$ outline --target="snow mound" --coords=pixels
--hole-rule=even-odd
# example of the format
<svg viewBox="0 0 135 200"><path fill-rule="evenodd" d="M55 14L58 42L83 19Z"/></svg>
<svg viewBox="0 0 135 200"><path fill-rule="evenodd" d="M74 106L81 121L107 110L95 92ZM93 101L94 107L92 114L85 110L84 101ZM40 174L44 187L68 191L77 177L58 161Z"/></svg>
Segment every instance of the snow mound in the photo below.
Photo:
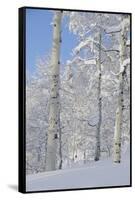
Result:
<svg viewBox="0 0 135 200"><path fill-rule="evenodd" d="M98 161L99 162L93 162L90 164L85 165L82 167L70 169L59 170L50 172L46 172L33 175L28 175L26 179L26 187L27 191L32 191L53 190L66 189L85 188L98 187L113 186L126 185L130 185L130 160L129 151L123 156L122 157L122 162L119 164L114 164L111 159Z"/></svg>

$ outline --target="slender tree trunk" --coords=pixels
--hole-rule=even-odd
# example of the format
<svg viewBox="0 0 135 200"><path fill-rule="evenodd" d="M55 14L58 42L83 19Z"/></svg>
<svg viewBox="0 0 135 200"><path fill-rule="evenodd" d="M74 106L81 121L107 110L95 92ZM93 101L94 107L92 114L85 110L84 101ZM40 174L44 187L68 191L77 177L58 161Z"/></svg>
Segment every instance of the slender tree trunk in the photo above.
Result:
<svg viewBox="0 0 135 200"><path fill-rule="evenodd" d="M53 42L52 47L51 66L50 91L50 102L49 119L48 138L47 142L47 146L46 165L46 171L56 170L56 157L58 137L59 129L59 124L58 126L59 120L59 69L60 63L59 58L60 60L60 54L61 30L61 22L62 12L60 11L56 11L54 18L53 29Z"/></svg>
<svg viewBox="0 0 135 200"><path fill-rule="evenodd" d="M118 102L118 106L116 112L115 126L114 137L114 144L113 161L116 163L120 163L121 161L121 134L122 122L123 106L123 88L124 76L125 70L123 70L119 75L119 91ZM124 59L125 61L126 53L126 39L127 35L126 31L126 27L123 27L123 24L122 27L120 38L120 69L123 64Z"/></svg>
<svg viewBox="0 0 135 200"><path fill-rule="evenodd" d="M59 169L62 169L63 160L62 157L62 136L61 125L60 114L59 112L59 158L60 160L59 165ZM58 111L60 112L60 110Z"/></svg>
<svg viewBox="0 0 135 200"><path fill-rule="evenodd" d="M99 57L97 61L98 70L99 74L98 79L98 92L97 96L98 100L98 121L96 133L96 142L95 157L95 161L98 161L100 158L100 131L101 127L102 115L102 106L101 91L101 31L99 34Z"/></svg>

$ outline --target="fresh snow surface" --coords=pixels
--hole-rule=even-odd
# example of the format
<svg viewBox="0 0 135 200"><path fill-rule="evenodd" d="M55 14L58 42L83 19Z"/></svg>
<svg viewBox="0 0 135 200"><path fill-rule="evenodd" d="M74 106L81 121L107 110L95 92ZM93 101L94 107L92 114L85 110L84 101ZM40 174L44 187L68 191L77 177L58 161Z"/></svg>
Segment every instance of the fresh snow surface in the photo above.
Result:
<svg viewBox="0 0 135 200"><path fill-rule="evenodd" d="M76 168L59 170L50 172L46 172L32 175L27 175L26 180L26 190L29 191L55 190L64 189L84 188L101 187L110 186L129 185L130 183L130 157L128 152L128 154L126 153L124 157L123 155L122 162L119 164L114 164L111 159L101 160L102 161L92 162Z"/></svg>

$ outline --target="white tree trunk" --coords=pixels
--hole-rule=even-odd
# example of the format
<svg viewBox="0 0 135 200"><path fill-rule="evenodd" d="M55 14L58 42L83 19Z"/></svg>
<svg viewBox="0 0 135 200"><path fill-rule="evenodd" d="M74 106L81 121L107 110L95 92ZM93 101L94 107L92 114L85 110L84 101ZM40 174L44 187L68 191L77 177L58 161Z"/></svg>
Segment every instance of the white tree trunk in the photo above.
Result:
<svg viewBox="0 0 135 200"><path fill-rule="evenodd" d="M98 92L97 96L98 100L98 122L96 132L96 143L95 156L94 160L97 161L100 159L100 131L101 127L102 115L102 106L101 91L101 33L99 33L99 57L97 61L97 65L99 74L98 79Z"/></svg>
<svg viewBox="0 0 135 200"><path fill-rule="evenodd" d="M118 106L116 112L115 124L114 139L114 144L113 161L116 163L120 163L121 161L121 134L122 122L123 104L123 87L124 77L125 69L119 73L119 91L118 102ZM123 21L122 23L122 29L120 35L120 70L121 70L123 63L126 57L126 41L127 37L126 26L123 25ZM125 20L124 17L123 20Z"/></svg>
<svg viewBox="0 0 135 200"><path fill-rule="evenodd" d="M53 25L53 42L52 46L51 65L51 75L50 93L50 102L49 119L48 138L47 142L47 146L46 165L46 171L49 171L56 170L56 157L57 147L59 128L60 127L58 123L59 123L59 79L59 70L60 60L59 62L60 56L60 52L61 32L61 22L62 12L60 11L56 11L54 18Z"/></svg>

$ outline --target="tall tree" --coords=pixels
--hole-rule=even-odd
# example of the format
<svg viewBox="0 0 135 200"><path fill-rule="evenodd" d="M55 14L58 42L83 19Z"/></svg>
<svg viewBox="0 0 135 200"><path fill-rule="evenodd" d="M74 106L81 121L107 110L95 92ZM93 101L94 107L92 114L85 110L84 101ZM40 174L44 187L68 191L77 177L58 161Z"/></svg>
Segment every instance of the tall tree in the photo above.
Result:
<svg viewBox="0 0 135 200"><path fill-rule="evenodd" d="M122 16L121 28L120 35L120 71L117 75L119 80L119 91L118 100L118 104L116 112L115 126L114 139L114 162L116 163L120 163L121 159L121 132L122 126L123 110L124 106L123 102L124 102L123 94L124 80L124 76L127 64L129 64L129 59L126 58L126 54L127 48L126 49L127 37L127 32L129 24L129 20L128 16Z"/></svg>
<svg viewBox="0 0 135 200"><path fill-rule="evenodd" d="M98 118L96 125L95 142L95 153L94 160L97 161L100 159L101 139L101 133L102 113L102 104L101 89L102 91L101 84L102 78L101 69L101 65L108 55L107 54L107 49L105 45L105 39L103 42L102 37L105 38L106 20L110 27L111 25L110 20L111 18L114 22L114 16L112 15L98 13L94 13L86 14L82 15L82 13L74 14L76 13L71 13L71 17L70 15L71 20L70 24L70 28L75 34L79 35L80 41L79 45L75 48L75 52L78 53L80 52L82 54L81 50L84 50L88 52L84 59L83 58L85 66L87 60L90 67L94 64L95 64L95 68L97 69L97 76L95 77L97 84L96 90L97 92L96 96L97 102L97 110L98 114L97 118ZM80 20L83 26L76 26L76 24L80 23ZM92 62L96 59L96 63ZM77 18L76 14L77 15L79 16ZM89 22L87 21L89 18ZM102 57L101 55L102 52Z"/></svg>
<svg viewBox="0 0 135 200"><path fill-rule="evenodd" d="M101 45L102 41L101 40L102 36L100 30L99 32L99 54L97 62L98 72L99 73L98 78L98 89L97 87L98 92L97 96L98 102L98 120L96 134L96 140L95 159L94 157L95 161L98 161L100 158L100 136L101 138L100 134L101 130L102 116L102 105L101 90Z"/></svg>
<svg viewBox="0 0 135 200"><path fill-rule="evenodd" d="M59 103L59 92L60 72L60 53L61 33L61 24L62 12L60 11L56 11L54 16L53 23L53 41L52 46L51 65L50 85L50 101L49 120L48 135L47 146L46 165L46 171L49 171L56 170L56 164L57 154L56 156L57 151L57 147L59 131L59 121L60 123L59 116L60 112L59 111L60 108Z"/></svg>

